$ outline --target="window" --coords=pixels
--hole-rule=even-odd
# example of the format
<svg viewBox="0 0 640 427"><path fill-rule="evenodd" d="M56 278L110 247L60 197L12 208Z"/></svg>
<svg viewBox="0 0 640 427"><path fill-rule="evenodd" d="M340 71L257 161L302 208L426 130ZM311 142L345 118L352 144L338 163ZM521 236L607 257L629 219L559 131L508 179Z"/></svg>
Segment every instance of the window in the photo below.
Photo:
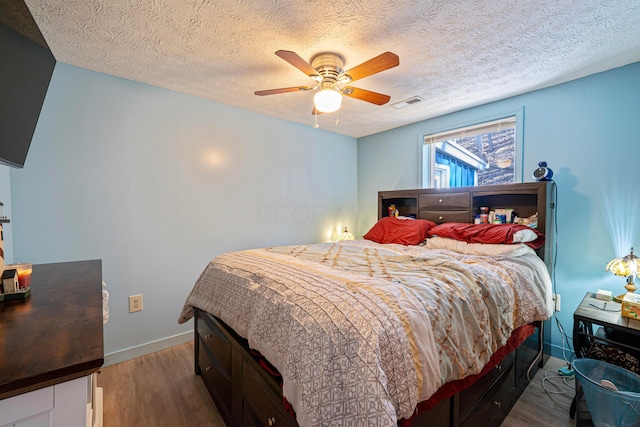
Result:
<svg viewBox="0 0 640 427"><path fill-rule="evenodd" d="M440 188L515 183L520 174L521 148L521 132L516 132L516 122L521 121L522 112L500 119L446 131L428 134L423 136L422 188Z"/></svg>

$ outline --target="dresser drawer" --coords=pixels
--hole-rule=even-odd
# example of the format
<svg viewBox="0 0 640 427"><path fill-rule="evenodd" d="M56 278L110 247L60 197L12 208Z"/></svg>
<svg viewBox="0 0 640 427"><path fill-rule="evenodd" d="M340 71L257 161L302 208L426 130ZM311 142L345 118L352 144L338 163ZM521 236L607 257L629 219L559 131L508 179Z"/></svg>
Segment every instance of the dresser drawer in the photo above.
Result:
<svg viewBox="0 0 640 427"><path fill-rule="evenodd" d="M471 206L470 203L470 194L465 192L466 193L454 193L432 194L419 194L418 209L439 210L469 210Z"/></svg>
<svg viewBox="0 0 640 427"><path fill-rule="evenodd" d="M505 356L498 364L478 380L470 387L461 391L460 394L460 410L461 418L464 418L467 414L476 404L482 397L484 393L497 379L514 365L516 355L514 351Z"/></svg>
<svg viewBox="0 0 640 427"><path fill-rule="evenodd" d="M512 363L504 368L499 370L498 377L487 392L480 398L466 415L461 410L461 420L460 427L474 427L482 425L492 425L498 420L503 420L514 402L515 384L515 363Z"/></svg>
<svg viewBox="0 0 640 427"><path fill-rule="evenodd" d="M454 210L446 211L424 210L420 210L418 217L420 219L424 219L432 221L438 224L449 222L460 222L469 223L471 219L470 211L458 211Z"/></svg>
<svg viewBox="0 0 640 427"><path fill-rule="evenodd" d="M244 398L243 409L243 427L258 426L281 427L292 427L298 425L295 421L284 409L284 405L281 394L275 390L260 375L248 366L246 361L243 368L242 388Z"/></svg>

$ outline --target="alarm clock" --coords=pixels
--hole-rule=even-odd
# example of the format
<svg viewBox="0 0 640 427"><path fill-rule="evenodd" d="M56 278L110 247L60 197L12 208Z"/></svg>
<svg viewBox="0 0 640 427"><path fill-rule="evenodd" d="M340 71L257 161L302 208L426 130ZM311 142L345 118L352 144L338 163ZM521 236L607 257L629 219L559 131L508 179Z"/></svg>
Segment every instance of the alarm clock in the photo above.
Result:
<svg viewBox="0 0 640 427"><path fill-rule="evenodd" d="M542 161L538 163L538 168L536 168L533 172L533 178L537 180L538 181L550 181L553 175L553 171L549 168L547 167L547 163L544 161Z"/></svg>

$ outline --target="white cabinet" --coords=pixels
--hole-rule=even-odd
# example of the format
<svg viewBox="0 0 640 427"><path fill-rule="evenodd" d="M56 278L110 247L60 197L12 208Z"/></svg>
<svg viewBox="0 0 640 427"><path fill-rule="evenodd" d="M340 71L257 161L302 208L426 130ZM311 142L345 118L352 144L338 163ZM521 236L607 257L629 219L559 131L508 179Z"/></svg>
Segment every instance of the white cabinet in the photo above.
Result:
<svg viewBox="0 0 640 427"><path fill-rule="evenodd" d="M0 401L0 426L5 427L22 427L31 426L35 427L44 426L50 426L49 422L50 414L54 406L54 386L51 386L9 398Z"/></svg>
<svg viewBox="0 0 640 427"><path fill-rule="evenodd" d="M102 390L95 386L95 374L40 389L5 399L0 400L0 427L102 427Z"/></svg>

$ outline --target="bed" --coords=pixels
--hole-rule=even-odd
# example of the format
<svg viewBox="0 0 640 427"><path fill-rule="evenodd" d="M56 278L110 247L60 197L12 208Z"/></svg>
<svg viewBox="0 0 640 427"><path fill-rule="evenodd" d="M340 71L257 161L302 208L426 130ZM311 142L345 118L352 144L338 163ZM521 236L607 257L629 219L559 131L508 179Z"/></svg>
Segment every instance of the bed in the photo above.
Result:
<svg viewBox="0 0 640 427"><path fill-rule="evenodd" d="M419 189L378 193L378 221L362 240L254 249L219 255L205 268L186 301L178 322L195 317L195 365L227 425L425 425L446 426L499 425L526 386L527 380L544 361L543 336L549 330L543 326L552 312L550 272L552 248L552 185L545 182L436 190ZM511 209L522 218L535 218L537 225L471 226L474 216L486 205L494 209ZM386 216L397 209L400 218Z"/></svg>

